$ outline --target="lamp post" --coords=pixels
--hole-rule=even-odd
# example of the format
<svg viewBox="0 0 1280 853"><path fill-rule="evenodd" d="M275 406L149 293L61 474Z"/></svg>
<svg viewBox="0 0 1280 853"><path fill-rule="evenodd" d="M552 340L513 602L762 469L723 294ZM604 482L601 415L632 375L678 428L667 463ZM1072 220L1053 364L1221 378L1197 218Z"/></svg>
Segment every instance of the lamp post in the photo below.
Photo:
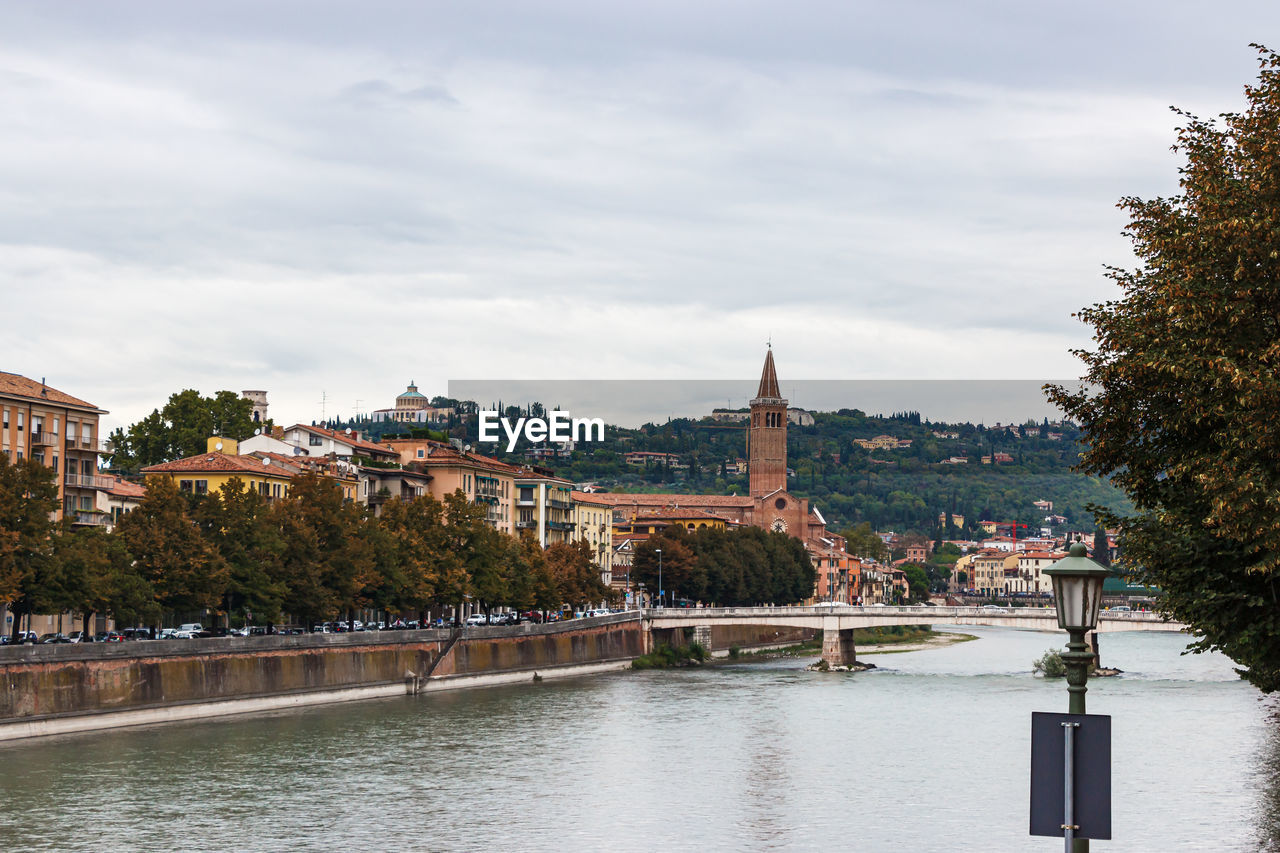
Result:
<svg viewBox="0 0 1280 853"><path fill-rule="evenodd" d="M659 559L659 606L662 607L664 606L665 591L663 586L662 577L662 549L655 549Z"/></svg>
<svg viewBox="0 0 1280 853"><path fill-rule="evenodd" d="M1043 572L1051 577L1053 586L1059 627L1067 631L1069 635L1068 651L1061 656L1066 667L1069 696L1068 714L1085 714L1088 672L1093 656L1085 640L1086 634L1097 627L1104 581L1110 574L1108 570L1087 557L1087 548L1082 542L1071 544L1068 556L1056 562ZM1073 853L1089 853L1089 839L1074 839Z"/></svg>

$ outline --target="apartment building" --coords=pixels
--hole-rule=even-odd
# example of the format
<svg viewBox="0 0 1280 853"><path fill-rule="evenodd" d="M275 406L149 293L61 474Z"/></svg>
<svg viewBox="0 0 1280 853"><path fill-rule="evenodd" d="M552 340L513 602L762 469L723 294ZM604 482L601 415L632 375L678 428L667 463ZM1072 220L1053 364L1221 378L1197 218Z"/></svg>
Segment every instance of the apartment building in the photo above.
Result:
<svg viewBox="0 0 1280 853"><path fill-rule="evenodd" d="M574 523L572 519L572 483L551 473L545 469L532 467L519 469L515 475L515 527L517 531L532 530L542 548L557 542L570 542L576 540Z"/></svg>
<svg viewBox="0 0 1280 853"><path fill-rule="evenodd" d="M593 560L600 569L602 584L611 585L612 579L614 550L613 543L613 513L611 504L597 499L588 493L573 491L571 497L570 521L572 525L573 535L576 539L585 540L592 549Z"/></svg>
<svg viewBox="0 0 1280 853"><path fill-rule="evenodd" d="M102 447L99 434L99 418L108 413L93 404L18 374L0 372L0 450L12 460L34 459L55 471L59 494L59 519L65 517L77 524L100 524L97 508L98 492L110 490L113 481L98 474L98 458Z"/></svg>
<svg viewBox="0 0 1280 853"><path fill-rule="evenodd" d="M486 520L497 529L509 533L515 532L515 473L523 469L468 450L466 446L426 439L389 439L383 445L393 452L402 465L428 476L428 492L440 500L460 488L470 501L486 506Z"/></svg>

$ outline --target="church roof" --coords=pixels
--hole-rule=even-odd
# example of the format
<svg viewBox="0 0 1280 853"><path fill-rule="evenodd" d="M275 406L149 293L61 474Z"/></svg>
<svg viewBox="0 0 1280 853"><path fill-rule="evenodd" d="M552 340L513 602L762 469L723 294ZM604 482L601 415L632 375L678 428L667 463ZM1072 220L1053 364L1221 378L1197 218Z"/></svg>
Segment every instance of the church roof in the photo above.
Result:
<svg viewBox="0 0 1280 853"><path fill-rule="evenodd" d="M756 398L782 398L778 383L774 361L771 348L767 352Z"/></svg>

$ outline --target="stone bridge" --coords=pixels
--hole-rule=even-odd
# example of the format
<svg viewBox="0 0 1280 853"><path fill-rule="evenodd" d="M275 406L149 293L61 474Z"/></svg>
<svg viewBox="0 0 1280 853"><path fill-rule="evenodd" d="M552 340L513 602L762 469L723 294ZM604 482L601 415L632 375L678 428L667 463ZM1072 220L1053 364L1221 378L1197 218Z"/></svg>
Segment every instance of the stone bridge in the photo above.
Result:
<svg viewBox="0 0 1280 853"><path fill-rule="evenodd" d="M1053 608L1013 608L906 606L877 606L819 605L815 606L727 608L650 608L641 613L649 635L659 638L675 629L693 628L695 640L709 646L712 625L746 625L799 627L823 631L822 659L833 665L846 665L855 662L856 651L853 633L855 629L902 625L954 625L989 626L1048 631L1058 631L1056 612ZM1093 641L1097 653L1096 633L1120 631L1184 631L1186 626L1153 613L1102 611Z"/></svg>

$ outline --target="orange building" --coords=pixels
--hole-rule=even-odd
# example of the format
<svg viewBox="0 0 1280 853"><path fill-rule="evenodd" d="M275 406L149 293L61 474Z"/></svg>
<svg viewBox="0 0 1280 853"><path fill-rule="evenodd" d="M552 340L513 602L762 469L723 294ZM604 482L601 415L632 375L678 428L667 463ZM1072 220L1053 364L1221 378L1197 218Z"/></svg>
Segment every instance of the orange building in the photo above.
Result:
<svg viewBox="0 0 1280 853"><path fill-rule="evenodd" d="M57 480L60 508L57 518L68 517L75 524L97 524L97 492L111 489L114 481L99 475L98 458L101 448L99 437L99 417L108 413L90 403L18 374L0 372L0 450L12 460L34 459L54 471Z"/></svg>

